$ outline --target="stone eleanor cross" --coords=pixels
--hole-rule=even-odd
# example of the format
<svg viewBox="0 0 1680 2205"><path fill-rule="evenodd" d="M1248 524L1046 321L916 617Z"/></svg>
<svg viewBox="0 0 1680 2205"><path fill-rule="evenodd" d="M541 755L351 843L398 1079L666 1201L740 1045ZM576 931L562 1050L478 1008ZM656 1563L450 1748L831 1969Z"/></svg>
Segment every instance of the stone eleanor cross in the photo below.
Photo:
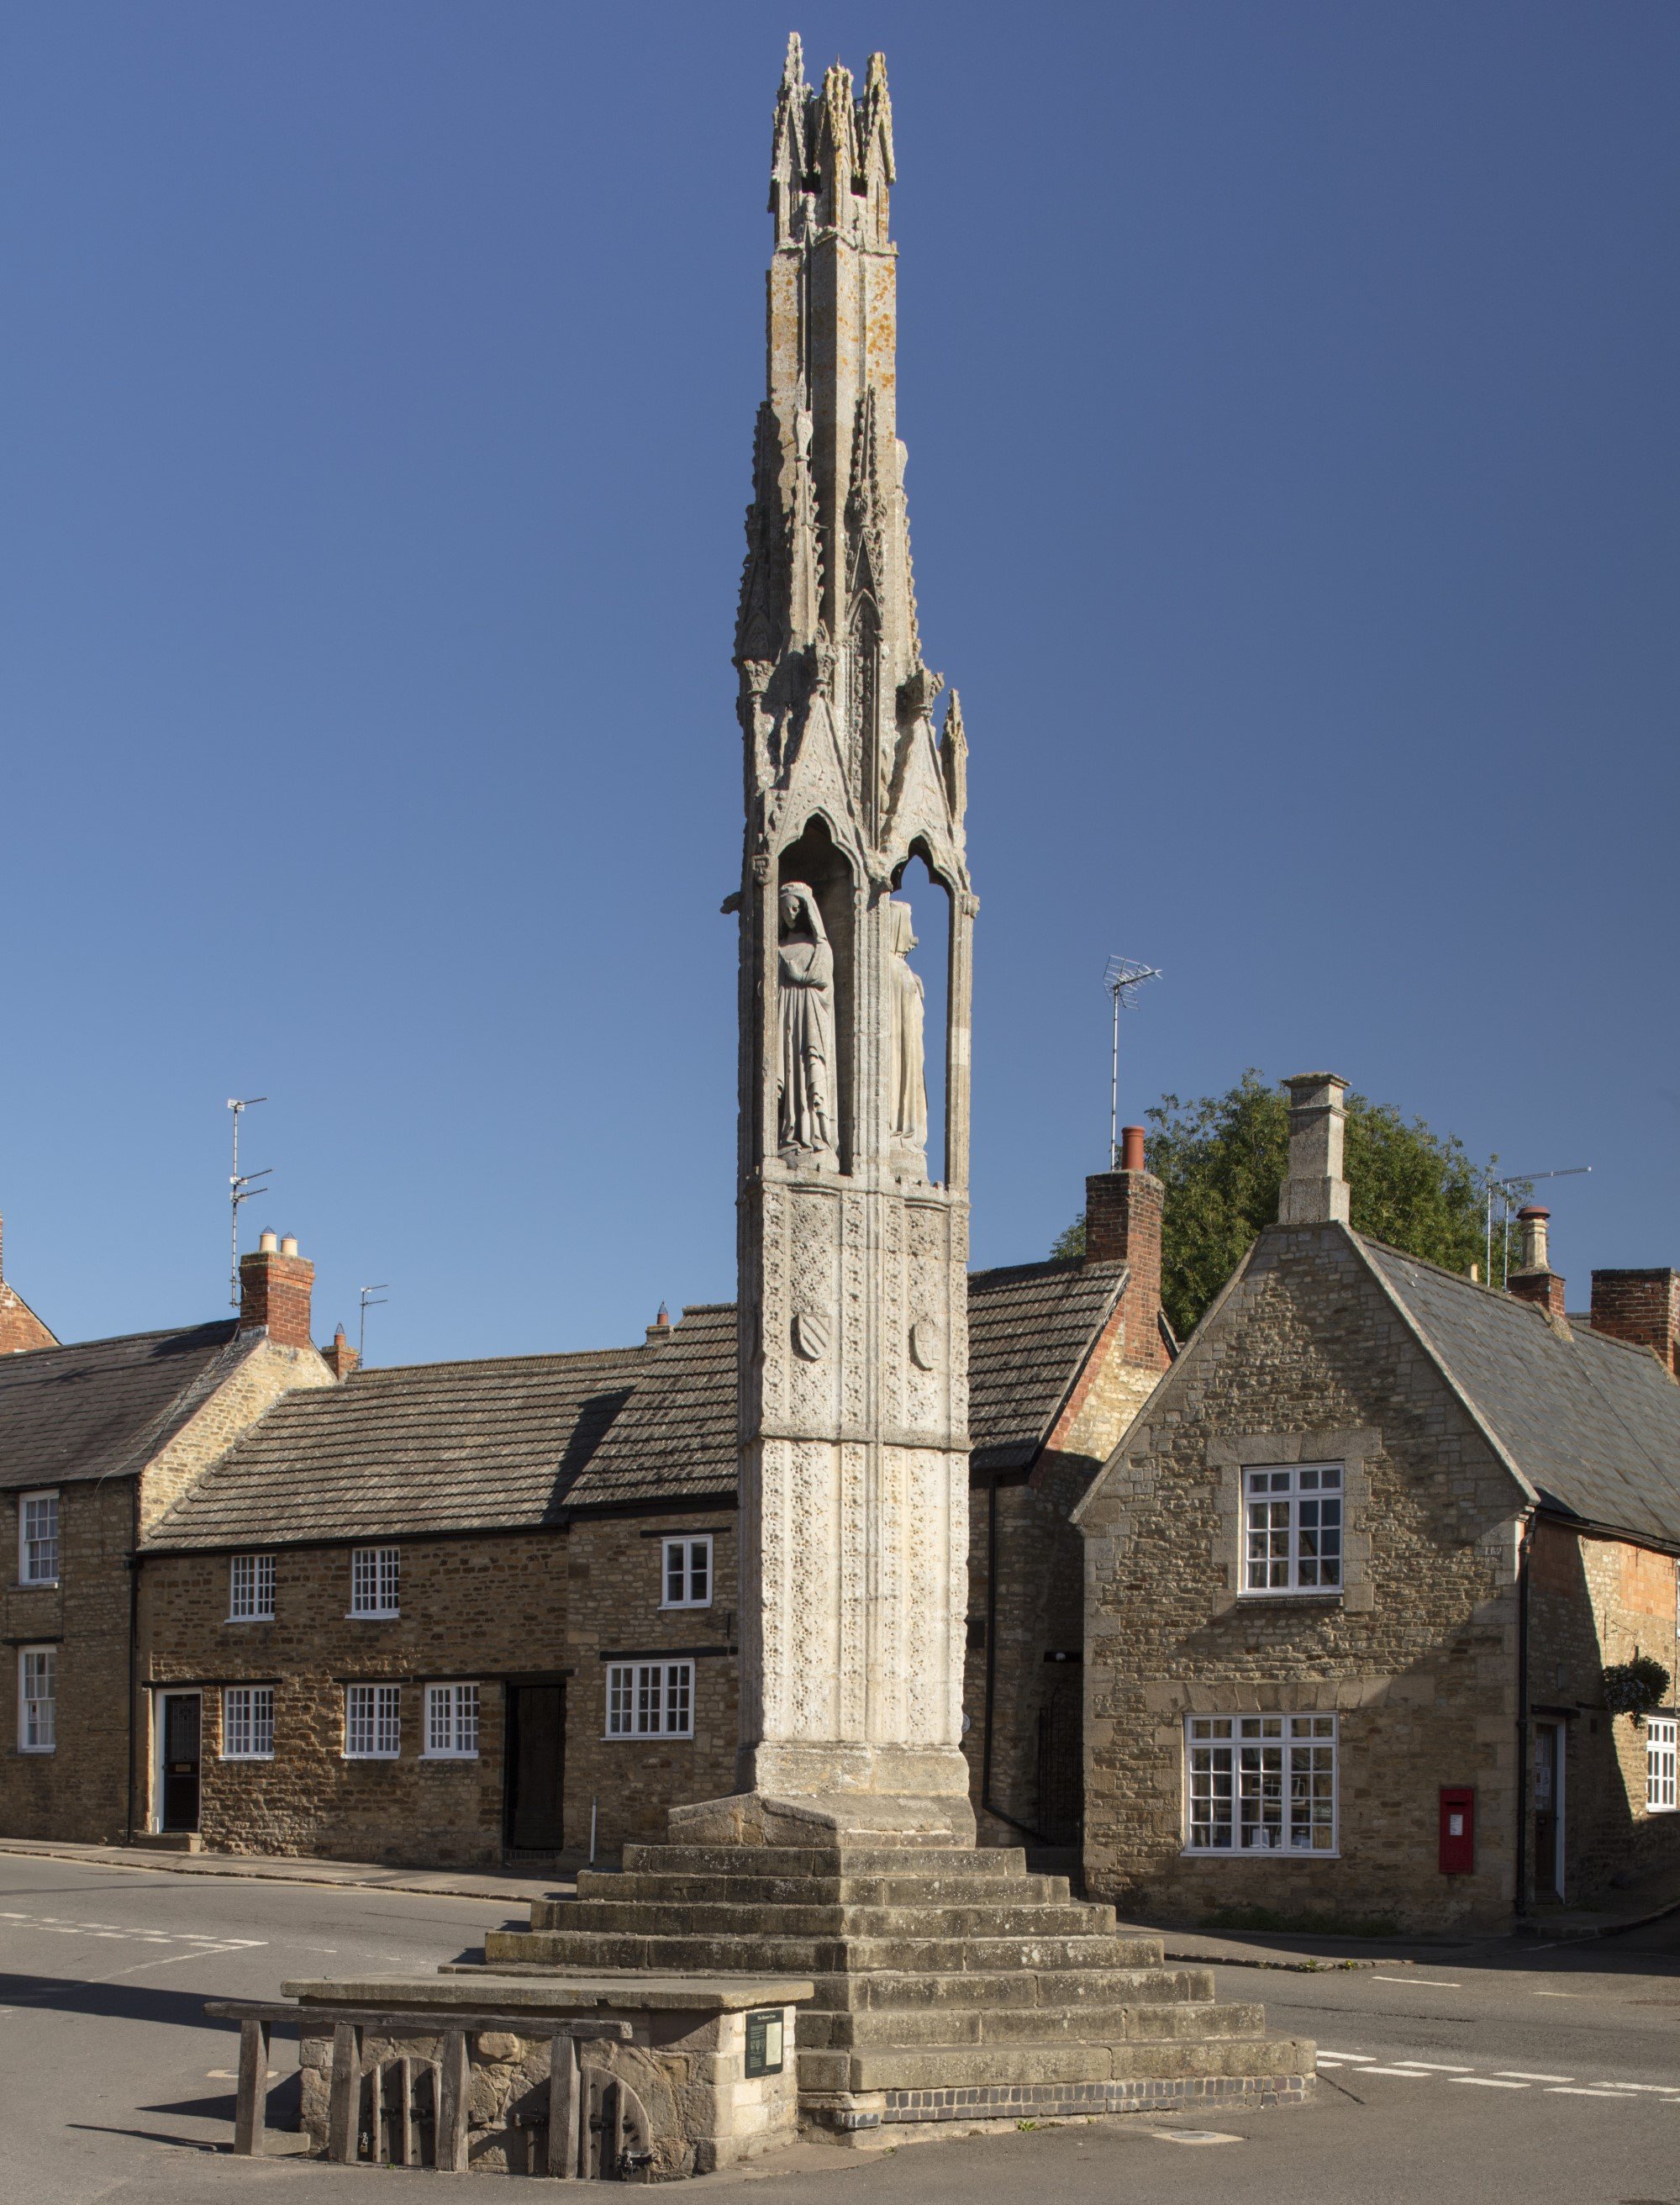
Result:
<svg viewBox="0 0 1680 2205"><path fill-rule="evenodd" d="M740 1105L739 1181L741 1724L737 1796L675 1810L673 1837L737 1842L807 1842L820 1832L973 1842L968 1768L960 1745L968 1535L966 1321L971 940L976 904L964 854L965 741L954 691L937 734L932 715L944 681L923 664L917 623L894 392L896 250L887 229L893 135L883 59L872 56L861 95L838 64L810 87L793 37L777 102L770 191L775 241L769 274L768 397L759 410L735 652L745 752L745 826L739 916ZM942 1060L944 1183L929 1180L923 988L907 959L917 940L947 956L947 1028L925 1038ZM931 877L913 913L894 892L913 858Z"/></svg>

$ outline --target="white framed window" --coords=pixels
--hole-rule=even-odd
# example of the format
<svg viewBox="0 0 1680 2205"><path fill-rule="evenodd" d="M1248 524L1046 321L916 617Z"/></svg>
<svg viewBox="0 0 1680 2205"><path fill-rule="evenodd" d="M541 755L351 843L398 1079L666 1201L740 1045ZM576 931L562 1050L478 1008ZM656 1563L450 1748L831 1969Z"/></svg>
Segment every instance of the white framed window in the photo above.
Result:
<svg viewBox="0 0 1680 2205"><path fill-rule="evenodd" d="M477 1683L430 1684L425 1687L424 1756L430 1758L477 1758L478 1751L479 1688Z"/></svg>
<svg viewBox="0 0 1680 2205"><path fill-rule="evenodd" d="M276 1572L274 1555L266 1554L235 1554L231 1558L229 1621L273 1620Z"/></svg>
<svg viewBox="0 0 1680 2205"><path fill-rule="evenodd" d="M56 1751L56 1649L53 1645L21 1648L19 1661L20 1708L18 1739L21 1750L42 1753Z"/></svg>
<svg viewBox="0 0 1680 2205"><path fill-rule="evenodd" d="M668 1608L709 1607L712 1600L713 1567L713 1539L710 1534L698 1536L668 1537L662 1542L663 1568L662 1607Z"/></svg>
<svg viewBox="0 0 1680 2205"><path fill-rule="evenodd" d="M395 1616L399 1612L401 1549L394 1546L353 1548L352 1557L352 1616Z"/></svg>
<svg viewBox="0 0 1680 2205"><path fill-rule="evenodd" d="M401 1687L394 1685L351 1685L346 1687L344 1758L394 1759L399 1756L401 1747Z"/></svg>
<svg viewBox="0 0 1680 2205"><path fill-rule="evenodd" d="M271 1759L274 1754L274 1692L272 1685L229 1686L223 1690L221 1756L223 1761Z"/></svg>
<svg viewBox="0 0 1680 2205"><path fill-rule="evenodd" d="M1342 1581L1343 1466L1320 1464L1284 1467L1255 1467L1244 1471L1245 1592L1340 1590Z"/></svg>
<svg viewBox="0 0 1680 2205"><path fill-rule="evenodd" d="M1677 1796L1677 1759L1680 1746L1680 1721L1672 1716L1651 1715L1646 1719L1647 1746L1647 1808L1651 1812L1675 1811L1680 1802Z"/></svg>
<svg viewBox="0 0 1680 2205"><path fill-rule="evenodd" d="M611 1663L608 1667L608 1705L606 1736L609 1738L658 1735L692 1737L694 1663L690 1660Z"/></svg>
<svg viewBox="0 0 1680 2205"><path fill-rule="evenodd" d="M20 1498L20 1547L19 1577L23 1584L56 1584L59 1573L59 1495L56 1489L22 1494Z"/></svg>
<svg viewBox="0 0 1680 2205"><path fill-rule="evenodd" d="M1338 1851L1338 1719L1333 1714L1186 1717L1186 1852L1197 1853L1281 1852L1327 1856Z"/></svg>

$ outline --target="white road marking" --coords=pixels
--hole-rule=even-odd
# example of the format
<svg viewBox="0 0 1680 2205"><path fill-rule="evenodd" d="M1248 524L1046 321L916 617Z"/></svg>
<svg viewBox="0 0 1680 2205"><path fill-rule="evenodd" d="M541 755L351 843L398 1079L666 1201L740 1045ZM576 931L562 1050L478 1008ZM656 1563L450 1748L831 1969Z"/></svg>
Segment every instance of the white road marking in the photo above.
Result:
<svg viewBox="0 0 1680 2205"><path fill-rule="evenodd" d="M1454 2075L1469 2075L1475 2071L1470 2067L1461 2064L1440 2063L1419 2059L1406 2059L1399 2063L1406 2067Z"/></svg>
<svg viewBox="0 0 1680 2205"><path fill-rule="evenodd" d="M1469 2075L1457 2075L1450 2078L1453 2083L1470 2086L1495 2088L1510 2090L1525 2089L1530 2087L1528 2082L1521 2080L1506 2080Z"/></svg>
<svg viewBox="0 0 1680 2205"><path fill-rule="evenodd" d="M1576 2095L1594 2096L1601 2098L1618 2099L1623 2095L1618 2090L1579 2086L1551 2086L1545 2094L1551 2095Z"/></svg>
<svg viewBox="0 0 1680 2205"><path fill-rule="evenodd" d="M1413 2079L1430 2079L1428 2076L1421 2072L1416 2068L1396 2065L1367 2065L1357 2071L1362 2073L1405 2077Z"/></svg>
<svg viewBox="0 0 1680 2205"><path fill-rule="evenodd" d="M236 1949L256 1949L265 1946L269 1941L208 1935L203 1933L165 1933L158 1930L44 1916L15 1911L0 1911L0 1922L12 1922L56 1934L79 1935L159 1945L185 1944L204 1951L221 1952Z"/></svg>
<svg viewBox="0 0 1680 2205"><path fill-rule="evenodd" d="M1434 1979L1411 1977L1404 1978L1397 1976L1373 1974L1370 1981L1404 1984L1409 1988L1463 1988L1462 1982Z"/></svg>
<svg viewBox="0 0 1680 2205"><path fill-rule="evenodd" d="M1628 2082L1617 2082L1601 2081L1600 2087L1621 2091L1637 2091L1667 2095L1674 2095L1680 2085L1661 2086Z"/></svg>
<svg viewBox="0 0 1680 2205"><path fill-rule="evenodd" d="M1149 2132L1157 2140L1187 2145L1213 2145L1239 2143L1243 2140L1236 2135L1209 2131L1164 2131Z"/></svg>
<svg viewBox="0 0 1680 2205"><path fill-rule="evenodd" d="M1555 2074L1535 2072L1528 2071L1495 2071L1499 2076L1529 2083L1570 2083L1575 2078Z"/></svg>

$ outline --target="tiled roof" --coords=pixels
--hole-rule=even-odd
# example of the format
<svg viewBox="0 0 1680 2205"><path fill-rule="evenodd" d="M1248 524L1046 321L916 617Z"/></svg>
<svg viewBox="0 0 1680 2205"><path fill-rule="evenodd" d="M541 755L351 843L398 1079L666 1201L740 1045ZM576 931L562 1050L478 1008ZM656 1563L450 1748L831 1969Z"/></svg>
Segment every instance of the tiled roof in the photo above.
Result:
<svg viewBox="0 0 1680 2205"><path fill-rule="evenodd" d="M975 1466L986 1471L1019 1467L1032 1459L1128 1275L1124 1264L1072 1261L994 1269L971 1274L969 1300L970 1346L970 1432Z"/></svg>
<svg viewBox="0 0 1680 2205"><path fill-rule="evenodd" d="M204 1326L37 1349L0 1358L0 1489L13 1489L138 1472L257 1344L257 1335L238 1338L235 1322L230 1319Z"/></svg>
<svg viewBox="0 0 1680 2205"><path fill-rule="evenodd" d="M1365 1239L1364 1251L1451 1374L1456 1385L1546 1504L1590 1522L1665 1542L1680 1542L1680 1387L1649 1352L1573 1325L1558 1328L1537 1307Z"/></svg>
<svg viewBox="0 0 1680 2205"><path fill-rule="evenodd" d="M733 1506L737 1468L735 1309L729 1304L688 1307L667 1342L612 1351L360 1371L337 1387L285 1396L153 1530L149 1548L199 1548L496 1529L529 1529L561 1523L577 1511L709 1501ZM972 1435L980 1467L1029 1461L1078 1371L1125 1275L1121 1266L1052 1263L975 1274L970 1281Z"/></svg>

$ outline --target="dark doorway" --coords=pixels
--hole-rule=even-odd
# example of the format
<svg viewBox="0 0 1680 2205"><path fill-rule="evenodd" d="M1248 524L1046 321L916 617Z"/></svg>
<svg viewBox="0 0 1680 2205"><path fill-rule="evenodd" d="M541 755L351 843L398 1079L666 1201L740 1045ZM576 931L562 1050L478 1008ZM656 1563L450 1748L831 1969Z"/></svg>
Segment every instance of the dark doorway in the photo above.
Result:
<svg viewBox="0 0 1680 2205"><path fill-rule="evenodd" d="M166 1833L195 1833L199 1826L201 1746L201 1697L197 1692L163 1694L162 1713L162 1813L160 1828Z"/></svg>
<svg viewBox="0 0 1680 2205"><path fill-rule="evenodd" d="M1534 1799L1535 1810L1535 1894L1538 1900L1555 1900L1562 1897L1561 1854L1564 1769L1561 1727L1553 1722L1536 1725L1535 1738Z"/></svg>
<svg viewBox="0 0 1680 2205"><path fill-rule="evenodd" d="M1059 1681L1039 1712L1037 1744L1037 1819L1041 1840L1048 1846L1071 1846L1080 1843L1083 1816L1083 1677L1078 1674Z"/></svg>
<svg viewBox="0 0 1680 2205"><path fill-rule="evenodd" d="M564 1682L555 1681L508 1685L506 1843L510 1852L552 1854L561 1849L565 1706Z"/></svg>

